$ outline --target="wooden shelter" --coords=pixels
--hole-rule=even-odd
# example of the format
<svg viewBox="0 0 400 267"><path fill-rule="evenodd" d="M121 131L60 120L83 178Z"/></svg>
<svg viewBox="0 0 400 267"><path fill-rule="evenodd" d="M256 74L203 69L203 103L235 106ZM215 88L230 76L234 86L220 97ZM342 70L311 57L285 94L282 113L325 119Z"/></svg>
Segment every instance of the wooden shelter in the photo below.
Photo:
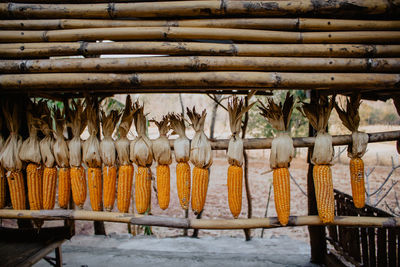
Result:
<svg viewBox="0 0 400 267"><path fill-rule="evenodd" d="M386 100L400 94L400 3L395 0L282 0L250 1L234 0L182 1L120 0L111 1L95 0L71 1L15 0L0 3L0 96L5 99L16 96L41 97L63 101L69 98L78 98L88 94L103 96L131 93L189 93L248 94L250 90L257 90L257 94L268 94L277 89L293 89L310 90L310 96L339 94L346 95L359 91L363 99ZM71 220L105 221L197 229L243 229L280 227L276 218L257 218L226 220L187 219L75 210L32 211L2 209L0 218L67 220L66 227L71 230ZM378 251L390 266L399 266L400 219L366 209L364 213L343 213L338 208L335 220L328 228L351 226L363 233L368 230L371 245L375 241L372 231L379 227L379 242L385 246ZM327 263L326 228L318 218L312 178L313 165L309 163L308 188L308 216L291 217L288 226L309 225L312 262ZM359 240L357 253L356 245L347 243L330 232L330 238L358 263L376 265L375 248L359 246L368 237L356 235ZM378 142L400 140L400 130L390 132L370 133L368 142ZM244 140L244 149L270 149L272 139L264 138ZM309 138L294 138L294 147L312 147L315 139L311 126ZM352 143L351 135L333 136L333 145L343 145ZM211 140L213 150L226 150L229 140ZM101 58L100 55L144 55L149 56L141 57Z"/></svg>

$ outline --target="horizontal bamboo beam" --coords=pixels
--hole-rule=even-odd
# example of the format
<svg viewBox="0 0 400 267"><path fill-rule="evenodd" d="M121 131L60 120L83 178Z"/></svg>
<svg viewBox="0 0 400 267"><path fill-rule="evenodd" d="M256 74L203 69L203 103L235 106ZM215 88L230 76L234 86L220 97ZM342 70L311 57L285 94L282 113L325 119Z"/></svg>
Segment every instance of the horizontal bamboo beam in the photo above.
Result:
<svg viewBox="0 0 400 267"><path fill-rule="evenodd" d="M240 229L271 228L282 227L276 217L244 219L193 219L179 218L160 216L144 216L133 214L128 214L112 212L101 212L81 210L41 210L37 211L27 210L16 210L0 209L0 218L9 219L30 219L53 220L63 220L67 219L74 220L97 221L117 222L124 223L130 223L136 225L142 225L166 227L190 229L202 229L219 230ZM368 227L383 227L387 228L400 227L400 218L392 217L370 217L348 216L336 216L334 221L329 225ZM318 216L291 216L287 226L307 226L324 225Z"/></svg>
<svg viewBox="0 0 400 267"><path fill-rule="evenodd" d="M177 27L119 27L117 28L100 28L78 29L62 30L40 31L0 31L0 42L6 43L25 42L58 42L112 40L114 41L133 40L190 40L194 39L215 40L224 40L254 42L277 43L358 43L368 44L370 43L377 44L384 43L392 44L400 42L400 31L352 31L330 32L297 32L241 29L213 28Z"/></svg>
<svg viewBox="0 0 400 267"><path fill-rule="evenodd" d="M400 85L400 74L342 73L307 73L273 72L219 71L221 72L185 72L139 73L120 74L112 73L81 73L77 75L74 73L65 73L61 75L57 73L23 74L8 74L0 75L0 90L4 92L18 90L27 91L33 91L37 89L50 90L61 90L70 88L74 88L75 90L102 87L107 87L111 89L126 88L136 89L137 88L183 88L187 87L204 88L227 87L240 89L242 87L258 89L291 89L295 88L304 89L315 89L348 88L352 90L359 89L390 89L397 90Z"/></svg>
<svg viewBox="0 0 400 267"><path fill-rule="evenodd" d="M292 16L313 15L343 17L353 18L358 16L379 15L387 17L396 16L400 13L395 0L340 0L328 2L324 0L271 1L238 1L223 0L219 1L182 1L172 2L128 3L70 4L56 4L0 3L0 17L5 18L33 18L46 19L54 18L58 19L65 18L96 18L103 19L107 18L160 17L184 17L237 16L261 16L265 17L278 16Z"/></svg>
<svg viewBox="0 0 400 267"><path fill-rule="evenodd" d="M150 57L116 58L62 59L38 60L4 60L0 61L0 73L52 73L85 72L133 72L138 71L142 72L167 71L173 70L178 71L219 71L223 70L236 71L295 71L304 72L309 71L326 72L358 72L387 73L400 71L400 58L308 58L268 57L223 57L190 56L188 57Z"/></svg>
<svg viewBox="0 0 400 267"><path fill-rule="evenodd" d="M211 43L183 42L104 42L100 43L90 42L73 42L71 43L12 43L0 44L0 58L34 58L58 56L93 55L122 54L145 54L168 55L198 55L229 56L255 56L296 57L349 57L353 58L364 57L400 57L400 45L393 45L337 44L233 44Z"/></svg>
<svg viewBox="0 0 400 267"><path fill-rule="evenodd" d="M79 19L58 19L36 20L0 20L0 29L5 30L54 30L67 29L121 27L187 27L222 28L252 29L265 30L307 31L377 31L382 30L387 31L400 30L400 21L396 20L352 20L330 19L304 18L223 18L221 19L193 19L171 20L115 20Z"/></svg>

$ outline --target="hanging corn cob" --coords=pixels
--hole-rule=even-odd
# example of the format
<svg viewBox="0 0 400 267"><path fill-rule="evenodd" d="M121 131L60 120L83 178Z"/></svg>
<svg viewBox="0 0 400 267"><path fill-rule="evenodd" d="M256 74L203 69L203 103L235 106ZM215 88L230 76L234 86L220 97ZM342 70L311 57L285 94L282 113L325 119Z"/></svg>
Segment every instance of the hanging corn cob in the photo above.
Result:
<svg viewBox="0 0 400 267"><path fill-rule="evenodd" d="M342 107L342 109L335 101L335 108L344 126L352 132L352 144L348 146L348 157L350 157L350 173L353 201L356 208L363 208L365 205L365 197L364 174L364 163L362 157L366 151L369 139L368 134L358 131L360 120L360 118L358 110L361 103L361 98L360 94L354 94L349 98L347 98L346 105L346 109Z"/></svg>
<svg viewBox="0 0 400 267"><path fill-rule="evenodd" d="M290 174L288 169L291 161L294 155L294 150L293 141L289 134L289 129L290 119L294 103L293 97L288 92L283 106L281 101L278 106L271 97L267 99L267 106L260 102L261 106L259 106L261 113L278 132L272 142L270 154L270 166L273 171L273 182L275 206L279 221L283 226L287 225L290 214Z"/></svg>
<svg viewBox="0 0 400 267"><path fill-rule="evenodd" d="M30 101L29 101L27 105L27 110L26 117L28 126L29 136L22 144L19 154L20 159L24 161L28 164L26 168L27 177L27 181L28 195L29 206L31 210L39 210L43 208L43 186L42 181L43 177L43 169L41 163L41 158L39 140L37 133L38 127L38 116L37 112L38 106Z"/></svg>
<svg viewBox="0 0 400 267"><path fill-rule="evenodd" d="M185 210L187 210L189 206L190 196L191 179L191 175L190 166L188 162L190 157L190 141L187 137L185 133L185 123L183 117L179 115L175 114L170 114L169 117L171 127L175 133L176 133L180 136L174 141L174 149L175 159L177 162L176 170L177 188L178 196L180 203L181 207Z"/></svg>
<svg viewBox="0 0 400 267"><path fill-rule="evenodd" d="M10 134L5 143L1 151L0 160L1 164L7 171L7 177L11 200L12 205L14 210L22 210L26 208L26 200L24 180L22 170L23 165L18 153L22 145L22 138L18 133L20 125L19 124L20 119L19 106L14 102L7 100L2 106L4 117Z"/></svg>
<svg viewBox="0 0 400 267"><path fill-rule="evenodd" d="M164 116L160 122L154 121L158 128L160 136L155 140L153 142L153 153L155 161L157 161L158 164L156 168L157 193L158 201L160 208L164 210L168 208L170 199L170 165L172 161L171 150L169 142L167 136L169 129L169 120L167 116Z"/></svg>
<svg viewBox="0 0 400 267"><path fill-rule="evenodd" d="M231 101L229 101L228 106L229 119L230 127L232 135L229 142L228 149L227 153L229 166L227 176L228 198L229 207L232 214L234 218L238 217L241 211L242 203L242 195L243 173L242 165L243 163L243 141L240 135L241 131L242 117L255 103L245 106L242 99L240 101L237 97L233 97Z"/></svg>
<svg viewBox="0 0 400 267"><path fill-rule="evenodd" d="M87 175L88 184L89 188L89 194L91 206L93 211L102 211L102 183L101 166L100 149L100 145L99 140L97 136L99 127L99 115L98 102L96 97L86 97L86 115L88 126L88 131L90 135L88 139L83 143L83 159L84 163L88 166Z"/></svg>
<svg viewBox="0 0 400 267"><path fill-rule="evenodd" d="M134 168L130 159L130 142L127 137L131 126L134 114L136 111L133 106L129 94L126 99L125 107L124 111L122 115L121 122L119 126L119 137L116 143L116 151L117 149L119 163L120 165L118 173L117 205L120 212L127 213L129 210L131 199L132 188Z"/></svg>
<svg viewBox="0 0 400 267"><path fill-rule="evenodd" d="M86 126L87 119L86 118L86 112L83 108L82 102L78 100L79 101L72 101L72 105L69 114L70 118L69 119L70 125L72 132L73 138L68 142L70 167L71 187L73 199L76 206L82 209L86 199L87 191L87 186L84 168L81 166L82 154L81 138L80 137Z"/></svg>
<svg viewBox="0 0 400 267"><path fill-rule="evenodd" d="M120 116L119 112L113 109L107 116L102 109L101 112L101 121L102 125L103 139L100 143L100 150L101 158L104 164L103 171L103 201L104 207L106 211L112 211L114 206L116 189L116 168L115 163L116 157L116 153L114 141L112 137L115 128Z"/></svg>
<svg viewBox="0 0 400 267"><path fill-rule="evenodd" d="M314 165L313 170L313 176L318 210L319 216L323 223L329 223L334 221L334 199L332 177L330 165L333 158L334 152L332 144L332 136L327 133L326 129L330 115L334 105L334 100L324 96L320 96L318 100L314 103L303 103L302 108L298 109L308 118L311 125L317 130L317 134L312 155L311 161Z"/></svg>
<svg viewBox="0 0 400 267"><path fill-rule="evenodd" d="M56 109L54 112L54 116L56 128L55 142L53 148L54 156L59 169L58 178L58 203L60 207L65 209L68 208L71 192L71 181L69 163L69 152L67 144L65 140L64 133L65 128L66 124L65 111L65 107L64 110Z"/></svg>
<svg viewBox="0 0 400 267"><path fill-rule="evenodd" d="M57 182L57 170L54 165L55 159L53 152L54 141L53 132L51 128L53 122L52 121L51 113L46 101L39 102L41 109L41 118L39 122L41 131L45 136L40 142L40 151L42 156L42 160L44 164L43 179L43 209L53 209L55 205L56 192Z"/></svg>
<svg viewBox="0 0 400 267"><path fill-rule="evenodd" d="M140 105L137 101L134 105L134 109L138 111L134 115L134 122L135 126L138 136L135 140L131 142L130 147L130 157L131 161L135 163L139 167L136 173L135 186L135 199L136 209L139 214L143 214L149 209L151 200L151 180L152 176L150 167L152 163L153 158L152 143L146 134L147 130L147 123L146 118L144 114L144 106L140 106Z"/></svg>
<svg viewBox="0 0 400 267"><path fill-rule="evenodd" d="M190 160L195 166L193 169L193 174L192 201L191 199L192 209L196 215L197 214L200 213L203 209L205 202L208 188L209 176L209 168L212 164L212 156L211 145L207 137L204 133L204 126L206 115L206 110L203 110L201 115L195 111L195 107L193 107L193 111L187 108L187 114L190 120L195 131L195 135L191 143L191 147Z"/></svg>

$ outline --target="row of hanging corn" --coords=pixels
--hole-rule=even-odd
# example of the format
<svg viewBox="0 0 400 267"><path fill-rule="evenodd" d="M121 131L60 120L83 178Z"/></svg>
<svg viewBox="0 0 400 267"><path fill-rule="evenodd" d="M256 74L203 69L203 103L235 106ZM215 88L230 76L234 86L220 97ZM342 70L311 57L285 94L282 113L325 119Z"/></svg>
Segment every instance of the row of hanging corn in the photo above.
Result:
<svg viewBox="0 0 400 267"><path fill-rule="evenodd" d="M133 180L135 189L134 199L137 212L142 214L149 210L151 198L151 187L152 175L150 169L153 159L157 162L156 179L158 203L161 209L167 209L170 201L170 170L169 166L172 162L171 150L167 135L171 129L180 136L174 141L174 150L176 162L177 190L181 207L186 210L191 199L192 210L196 213L201 212L205 203L209 178L209 168L212 163L211 145L204 132L206 114L205 110L200 114L194 109L187 109L187 114L195 131L195 137L190 141L185 135L185 121L182 115L172 114L163 117L161 121L154 121L159 130L159 137L153 141L148 138L144 107L137 102L133 103L128 95L123 112L113 110L107 113L99 108L96 98L87 98L84 102L72 101L69 108L56 108L50 110L46 101L28 102L26 116L30 136L23 142L18 134L20 125L20 111L17 104L7 103L3 106L4 117L10 134L6 142L0 137L1 154L0 159L1 167L0 176L0 208L4 208L6 179L8 183L13 209L25 209L26 191L22 169L26 167L26 177L29 206L31 210L53 209L55 205L57 181L58 177L58 203L61 208L68 208L71 192L75 205L82 208L86 198L87 182L92 211L113 210L116 196L118 210L125 213L129 212L132 196ZM351 181L355 207L360 208L364 206L364 167L361 158L365 152L368 141L368 135L358 131L360 96L353 96L347 102L346 109L339 107L332 98L320 97L317 103L303 103L300 110L317 131L317 135L311 160L314 165L313 174L318 210L321 219L325 224L334 220L334 203L332 178L330 166L333 156L332 137L325 131L331 111L335 107L345 126L352 131L353 142L349 149ZM273 180L275 205L280 223L284 225L288 224L290 209L290 176L288 168L294 153L293 141L289 134L290 119L295 100L288 93L284 102L277 104L270 97L265 105L259 101L261 113L278 132L271 145L270 166L273 170ZM241 212L243 172L243 142L240 136L243 116L255 103L246 106L243 101L234 96L228 103L230 127L232 133L227 152L229 165L227 178L229 207L235 219ZM127 137L133 121L138 136L131 142ZM72 139L67 141L63 133L68 126L72 131ZM83 142L80 137L87 125L90 137ZM114 141L112 135L117 127L118 138ZM191 174L189 159L195 166ZM103 139L99 140L101 123ZM39 130L44 137L39 141ZM86 173L82 163L88 167ZM135 175L133 163L137 165Z"/></svg>

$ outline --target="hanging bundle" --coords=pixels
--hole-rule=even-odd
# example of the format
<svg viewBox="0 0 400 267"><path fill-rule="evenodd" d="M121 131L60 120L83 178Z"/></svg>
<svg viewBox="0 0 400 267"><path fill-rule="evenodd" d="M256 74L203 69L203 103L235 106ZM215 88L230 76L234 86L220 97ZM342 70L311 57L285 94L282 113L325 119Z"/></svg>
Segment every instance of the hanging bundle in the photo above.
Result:
<svg viewBox="0 0 400 267"><path fill-rule="evenodd" d="M81 164L82 156L82 142L80 137L86 127L87 120L86 117L86 111L84 111L83 104L80 100L76 101L72 101L72 105L69 111L69 120L70 126L72 130L72 134L73 138L68 142L69 153L70 171L72 195L74 203L77 207L82 208L85 202L87 193L87 186L85 174L85 170Z"/></svg>
<svg viewBox="0 0 400 267"><path fill-rule="evenodd" d="M119 163L120 165L118 173L117 205L120 212L127 213L129 210L131 199L132 186L133 180L134 168L130 159L130 142L127 136L131 127L134 115L136 111L132 103L130 96L128 95L126 99L125 108L122 115L121 122L119 126L119 137L116 143L116 151L117 149Z"/></svg>
<svg viewBox="0 0 400 267"><path fill-rule="evenodd" d="M38 105L30 101L27 104L27 109L26 116L29 134L29 136L22 144L19 154L20 159L24 161L28 164L26 168L27 177L28 197L29 205L31 210L39 210L43 208L43 195L42 193L43 189L43 185L42 181L43 177L43 168L41 164L41 155L40 150L39 139L37 134L38 128Z"/></svg>
<svg viewBox="0 0 400 267"><path fill-rule="evenodd" d="M71 190L71 183L69 157L69 152L67 143L64 136L64 131L66 127L66 117L65 113L66 107L62 110L58 108L54 110L54 116L56 128L55 135L55 141L53 149L54 155L57 165L59 169L58 178L58 203L60 207L66 209L69 205Z"/></svg>
<svg viewBox="0 0 400 267"><path fill-rule="evenodd" d="M56 192L57 182L57 170L55 166L55 158L53 154L54 139L53 135L53 131L51 127L53 123L51 112L46 101L39 102L40 108L40 114L41 114L39 122L41 131L45 136L40 142L40 151L42 156L42 160L44 165L43 178L43 209L53 209L55 205Z"/></svg>
<svg viewBox="0 0 400 267"><path fill-rule="evenodd" d="M206 115L206 110L203 110L201 115L195 111L195 107L193 107L193 111L187 108L187 114L190 120L195 131L194 137L191 143L191 147L190 160L195 166L193 169L193 176L192 199L191 203L192 205L192 209L194 212L196 214L200 213L203 209L205 202L208 188L209 176L209 168L212 164L212 154L211 145L207 137L204 132L204 126Z"/></svg>
<svg viewBox="0 0 400 267"><path fill-rule="evenodd" d="M112 135L114 131L121 114L116 110L112 110L108 115L101 109L101 118L103 138L100 143L100 154L104 165L103 168L103 199L104 209L111 212L114 206L116 189L116 150L114 142Z"/></svg>
<svg viewBox="0 0 400 267"><path fill-rule="evenodd" d="M23 174L22 171L23 164L18 154L19 151L22 145L22 139L18 132L20 127L19 123L20 119L19 107L16 102L12 102L8 100L2 104L2 108L6 123L10 134L5 143L1 151L0 160L2 167L7 170L7 177L11 200L13 209L22 210L26 208L25 201L26 203L26 197Z"/></svg>
<svg viewBox="0 0 400 267"><path fill-rule="evenodd" d="M171 164L172 160L171 150L167 135L170 129L168 116L164 116L160 122L153 120L157 126L159 131L160 136L153 141L153 155L155 160L158 164L156 168L157 195L160 208L164 210L168 208L170 200L170 169L169 165Z"/></svg>
<svg viewBox="0 0 400 267"><path fill-rule="evenodd" d="M137 110L134 115L134 122L136 130L138 135L136 139L130 143L130 157L131 161L138 165L138 169L136 174L135 187L135 202L137 211L140 215L144 213L149 209L150 205L151 197L151 180L152 176L150 168L153 158L152 143L146 134L147 130L147 123L146 118L144 114L144 106L140 106L140 105L137 101L134 105L134 109Z"/></svg>
<svg viewBox="0 0 400 267"><path fill-rule="evenodd" d="M261 106L259 106L261 113L277 131L277 133L272 142L270 154L270 166L273 171L273 182L275 206L279 221L283 226L287 225L290 214L290 179L289 166L291 161L294 156L294 150L293 141L290 135L289 124L294 104L294 100L290 93L287 93L284 103L280 102L278 106L272 98L268 98L266 106L260 102Z"/></svg>
<svg viewBox="0 0 400 267"><path fill-rule="evenodd" d="M190 157L190 141L187 137L185 133L185 122L183 116L171 113L169 116L170 125L174 132L180 136L174 140L174 149L175 159L177 163L176 170L177 188L178 196L181 206L184 210L188 210L190 198L191 176L190 166L188 162Z"/></svg>
<svg viewBox="0 0 400 267"><path fill-rule="evenodd" d="M313 170L313 175L317 205L319 216L323 223L329 223L334 221L334 198L332 176L330 165L333 158L334 152L332 144L332 136L327 133L326 129L330 115L334 105L334 98L329 99L327 96L320 96L315 103L303 103L302 108L300 110L308 119L313 128L317 130L317 134L312 155L311 161L314 165Z"/></svg>
<svg viewBox="0 0 400 267"><path fill-rule="evenodd" d="M365 206L365 197L364 174L364 163L362 157L366 151L369 139L368 134L358 131L360 120L359 112L358 112L361 101L361 94L353 94L351 97L346 99L346 108L340 107L335 101L335 108L344 126L352 132L352 144L348 146L348 157L350 157L350 170L353 201L356 208L361 208Z"/></svg>
<svg viewBox="0 0 400 267"><path fill-rule="evenodd" d="M89 189L89 194L91 206L93 211L102 211L102 187L101 168L100 145L99 140L97 136L99 127L99 115L98 102L96 97L86 97L86 115L88 126L88 131L90 135L88 139L83 143L83 161L88 167L87 177L88 181Z"/></svg>

